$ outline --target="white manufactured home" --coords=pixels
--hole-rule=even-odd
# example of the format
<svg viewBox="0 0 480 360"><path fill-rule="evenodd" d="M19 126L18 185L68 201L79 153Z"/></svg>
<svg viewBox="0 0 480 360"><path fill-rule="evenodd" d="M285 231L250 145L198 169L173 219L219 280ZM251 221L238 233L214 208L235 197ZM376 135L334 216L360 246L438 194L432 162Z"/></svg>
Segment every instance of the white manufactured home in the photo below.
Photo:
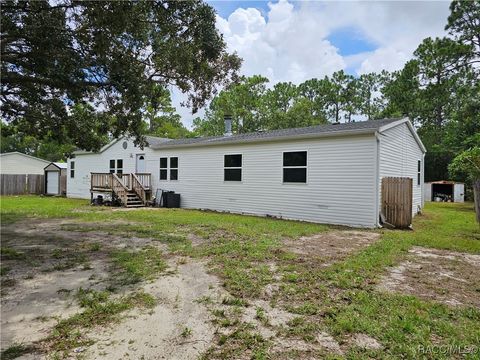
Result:
<svg viewBox="0 0 480 360"><path fill-rule="evenodd" d="M425 149L409 119L403 118L315 126L245 134L195 138L178 140L147 137L149 145L143 149L134 146L133 141L124 138L113 141L96 153L77 151L69 161L67 192L68 197L88 198L107 189L124 204L143 205L149 194L154 196L158 189L173 191L180 194L182 208L207 209L324 223L363 227L375 227L380 225L382 179L388 177L411 178L411 214L417 213L423 206L423 177Z"/></svg>

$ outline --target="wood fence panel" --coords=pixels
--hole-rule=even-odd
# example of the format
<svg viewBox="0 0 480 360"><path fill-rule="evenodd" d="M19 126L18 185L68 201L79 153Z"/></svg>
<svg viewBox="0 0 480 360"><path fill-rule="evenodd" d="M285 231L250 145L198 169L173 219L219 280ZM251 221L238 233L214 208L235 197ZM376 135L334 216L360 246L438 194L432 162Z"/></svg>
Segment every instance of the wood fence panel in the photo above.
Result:
<svg viewBox="0 0 480 360"><path fill-rule="evenodd" d="M60 195L64 196L66 195L67 181L67 177L65 173L64 173L60 175Z"/></svg>
<svg viewBox="0 0 480 360"><path fill-rule="evenodd" d="M386 222L398 228L406 228L410 226L412 222L413 190L413 178L390 177L382 178L382 211Z"/></svg>
<svg viewBox="0 0 480 360"><path fill-rule="evenodd" d="M44 175L28 174L1 174L0 180L1 184L0 189L0 195L11 195L34 194L44 194Z"/></svg>
<svg viewBox="0 0 480 360"><path fill-rule="evenodd" d="M27 192L30 194L42 194L46 191L44 191L45 181L44 175L41 175L29 174L27 178Z"/></svg>

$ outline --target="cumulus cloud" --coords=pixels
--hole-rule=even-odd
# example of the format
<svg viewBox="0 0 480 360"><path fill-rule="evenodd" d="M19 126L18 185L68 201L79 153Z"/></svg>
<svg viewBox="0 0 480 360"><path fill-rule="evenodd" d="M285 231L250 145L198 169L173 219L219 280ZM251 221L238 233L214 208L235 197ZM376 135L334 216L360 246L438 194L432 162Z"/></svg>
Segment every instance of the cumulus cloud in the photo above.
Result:
<svg viewBox="0 0 480 360"><path fill-rule="evenodd" d="M239 7L226 18L217 15L217 27L223 35L228 47L229 51L236 51L244 60L241 73L248 76L256 74L261 74L269 78L272 84L282 81L290 81L297 84L311 78L320 78L342 69L358 74L368 72L385 70L392 71L400 69L412 56L413 51L425 37L445 36L444 28L449 12L449 2L429 2L389 1L377 2L351 1L347 2L337 1L325 2L313 1L292 3L286 0L268 4L269 10L263 14L257 9ZM374 45L374 50L346 56L341 56L341 51L329 39L329 35L340 29L352 29L364 39ZM190 125L193 116L188 116L186 109L180 109L186 124Z"/></svg>

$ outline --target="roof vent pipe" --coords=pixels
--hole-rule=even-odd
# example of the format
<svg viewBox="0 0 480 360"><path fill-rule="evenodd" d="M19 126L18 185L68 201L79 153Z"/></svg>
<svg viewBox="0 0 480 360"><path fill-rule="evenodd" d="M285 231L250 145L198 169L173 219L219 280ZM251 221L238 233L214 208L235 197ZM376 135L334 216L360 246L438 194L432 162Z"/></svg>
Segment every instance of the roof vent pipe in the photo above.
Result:
<svg viewBox="0 0 480 360"><path fill-rule="evenodd" d="M224 118L225 127L225 131L224 136L231 136L232 134L232 119L230 115L225 115Z"/></svg>

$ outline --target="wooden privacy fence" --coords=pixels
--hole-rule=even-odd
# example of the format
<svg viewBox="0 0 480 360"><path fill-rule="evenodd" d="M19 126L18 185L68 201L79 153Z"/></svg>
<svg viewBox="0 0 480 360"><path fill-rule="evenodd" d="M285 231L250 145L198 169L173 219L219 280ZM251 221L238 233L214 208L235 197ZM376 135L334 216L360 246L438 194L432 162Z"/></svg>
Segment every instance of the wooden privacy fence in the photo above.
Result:
<svg viewBox="0 0 480 360"><path fill-rule="evenodd" d="M413 182L412 178L394 177L387 177L382 179L382 213L386 222L398 228L406 228L410 226L412 222L412 202Z"/></svg>
<svg viewBox="0 0 480 360"><path fill-rule="evenodd" d="M1 174L0 183L1 181L0 191L0 195L9 195L32 194L43 194L44 190L45 182L44 175L30 174Z"/></svg>

